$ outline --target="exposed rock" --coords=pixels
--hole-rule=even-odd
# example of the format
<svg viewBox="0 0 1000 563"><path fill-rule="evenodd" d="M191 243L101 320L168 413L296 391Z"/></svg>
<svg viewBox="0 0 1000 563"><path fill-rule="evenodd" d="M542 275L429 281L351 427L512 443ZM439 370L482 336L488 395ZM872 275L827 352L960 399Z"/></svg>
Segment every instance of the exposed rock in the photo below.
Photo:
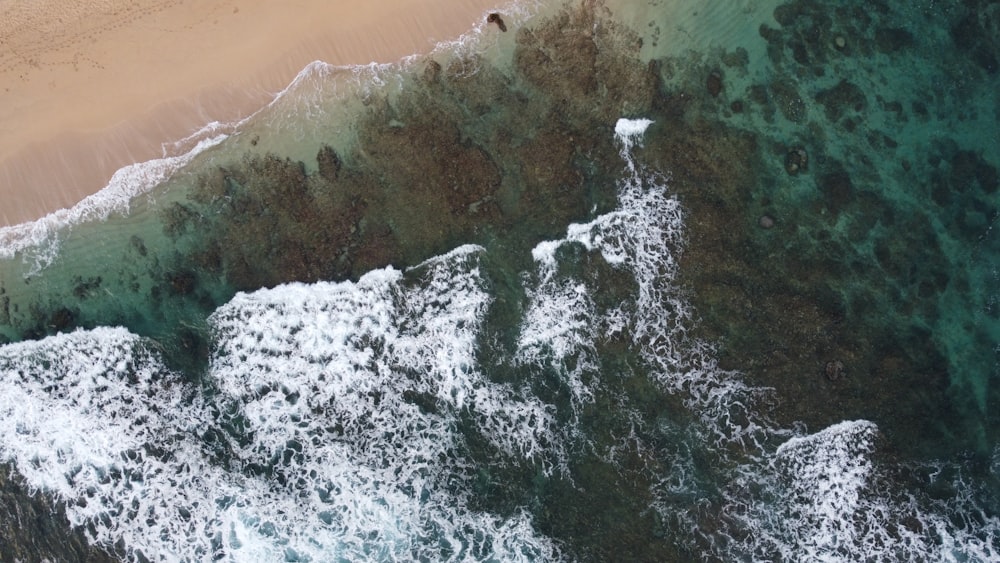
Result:
<svg viewBox="0 0 1000 563"><path fill-rule="evenodd" d="M506 32L507 28L500 14L494 12L489 14L487 18L487 23L496 23L499 28L501 32Z"/></svg>

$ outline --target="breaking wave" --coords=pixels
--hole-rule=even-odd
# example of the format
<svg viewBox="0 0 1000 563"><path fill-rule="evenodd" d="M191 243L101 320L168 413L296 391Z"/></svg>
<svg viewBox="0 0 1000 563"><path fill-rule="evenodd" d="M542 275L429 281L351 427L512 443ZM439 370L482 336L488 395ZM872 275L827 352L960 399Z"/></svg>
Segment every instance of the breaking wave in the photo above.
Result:
<svg viewBox="0 0 1000 563"><path fill-rule="evenodd" d="M196 559L221 556L242 560L349 560L426 559L527 560L559 558L553 543L535 533L525 513L501 518L466 509L467 481L475 471L459 453L463 439L459 419L467 414L500 451L515 457L536 455L546 449L546 406L518 398L512 389L486 381L475 366L473 342L488 297L481 289L475 264L481 248L464 247L417 267L419 283L407 288L401 272L388 269L369 273L357 283L294 285L239 296L212 315L211 322L218 343L208 375L212 404L184 393L185 386L156 358L155 345L118 328L81 331L2 348L5 442L2 449L34 488L47 490L66 502L72 524L87 526L94 540L109 547L123 541L131 555Z"/></svg>
<svg viewBox="0 0 1000 563"><path fill-rule="evenodd" d="M558 560L572 557L572 547L544 534L537 525L537 505L494 511L478 503L476 482L487 467L527 467L544 477L573 479L573 457L590 450L617 467L631 451L641 452L653 510L675 543L704 559L762 560L989 560L998 558L998 520L986 511L961 470L898 467L880 454L880 432L871 421L847 421L813 433L775 427L765 415L769 391L748 386L737 373L719 369L712 346L689 333L696 319L675 280L683 247L683 207L669 193L669 179L636 163L632 151L652 122L622 120L616 128L626 165L615 211L569 227L565 239L541 243L533 250L534 270L521 275L525 298L511 354L496 353L504 367L483 362L497 344L483 337L495 296L481 246L462 246L405 271L387 268L370 272L356 282L293 284L238 295L209 317L213 352L199 386L164 366L157 342L118 328L98 328L0 347L0 452L35 490L44 490L65 503L71 525L83 526L95 543L123 548L128 559L226 560ZM602 443L588 424L598 397L612 394L610 411L630 432ZM639 396L620 381L639 375L668 397L655 421L642 413ZM935 500L920 488L906 489L887 474L902 471L964 491ZM557 393L540 390L544 374L554 374ZM524 373L520 378L496 377L498 367ZM609 350L621 348L624 361L608 364Z"/></svg>
<svg viewBox="0 0 1000 563"><path fill-rule="evenodd" d="M29 277L43 269L55 259L59 252L60 232L83 223L104 221L113 214L127 214L133 199L152 190L194 159L199 154L223 142L228 135L220 134L198 140L192 147L182 154L130 165L117 170L106 187L72 207L54 212L36 221L0 228L0 259L12 259L22 252L24 260L34 262L28 273Z"/></svg>

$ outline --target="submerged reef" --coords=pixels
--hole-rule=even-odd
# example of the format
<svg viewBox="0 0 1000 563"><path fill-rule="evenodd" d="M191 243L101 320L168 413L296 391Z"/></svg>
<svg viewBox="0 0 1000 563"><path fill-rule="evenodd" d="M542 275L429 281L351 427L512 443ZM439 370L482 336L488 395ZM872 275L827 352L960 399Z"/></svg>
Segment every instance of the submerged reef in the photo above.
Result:
<svg viewBox="0 0 1000 563"><path fill-rule="evenodd" d="M213 217L199 223L199 255L215 256L227 282L238 289L253 289L290 281L355 279L368 270L390 264L403 268L464 243L502 239L524 253L541 240L557 236L570 221L579 221L614 204L612 172L619 159L608 132L615 117L624 111L641 113L651 108L653 76L635 59L639 41L611 23L592 33L596 14L583 9L564 12L558 23L518 29L513 69L500 69L474 55L442 62L428 60L402 94L375 93L357 120L358 142L348 153L338 154L330 145L320 148L314 164L291 161L274 154L249 154L237 168L217 168L202 174L186 213L177 214L183 224L190 217ZM167 231L182 233L169 217Z"/></svg>
<svg viewBox="0 0 1000 563"><path fill-rule="evenodd" d="M106 323L110 317L140 334L164 337L148 328L163 326L164 319L183 311L178 323L191 325L236 293L288 282L355 279L371 269L391 265L404 268L465 243L478 243L526 256L537 242L560 235L571 221L582 221L614 207L614 178L621 163L610 130L618 115L649 112L655 96L655 76L637 58L640 40L627 29L608 20L600 26L593 8L565 10L555 22L518 29L511 68L499 67L471 54L428 59L405 76L403 92L372 91L352 124L358 139L345 151L325 144L317 148L314 161L305 162L257 149L257 137L240 159L191 167L184 173L193 185L155 211L162 233L135 234L121 245L121 271L92 276L73 275L62 288L57 276L48 274L44 292L32 290L30 277L19 290L15 303L8 303L11 280L0 281L5 332L12 341ZM117 299L121 290L147 299ZM169 300L173 305L157 313L155 308Z"/></svg>
<svg viewBox="0 0 1000 563"><path fill-rule="evenodd" d="M703 70L709 81L690 75L666 81L667 97L684 100L669 125L648 138L643 156L656 169L672 171L672 186L690 213L688 244L680 271L707 337L719 343L722 367L742 371L756 384L775 388L780 398L772 413L786 423L799 420L816 429L853 417L875 420L895 448L914 454L971 451L985 456L997 442L999 392L995 383L997 322L990 274L1000 243L991 232L998 217L996 156L961 129L973 113L997 109L974 106L988 89L989 56L924 63L923 52L947 50L901 26L924 26L939 13L909 12L910 7L854 2L834 8L806 2L788 2L773 12L780 27L760 27L771 67L768 84L744 80L740 88L723 84L718 70ZM961 87L982 88L977 97L960 92L934 92L934 117L920 85L949 83L948 73L981 78ZM991 26L987 13L967 5L948 13L958 27ZM908 68L912 64L924 65L916 83L883 83L889 68ZM996 53L996 43L981 31L972 39L957 40ZM911 124L935 118L941 129L929 136ZM754 128L747 116L757 115L778 128ZM721 53L714 65L739 59L734 53ZM683 61L664 61L664 67L683 67Z"/></svg>
<svg viewBox="0 0 1000 563"><path fill-rule="evenodd" d="M773 401L759 406L779 429L803 425L812 432L845 420L871 419L885 436L886 456L984 458L998 440L1000 386L995 384L1000 288L992 271L998 253L998 156L964 128L975 121L995 122L997 110L976 105L996 70L998 30L984 3L954 4L945 17L946 38L962 56L926 64L942 37L916 32L940 13L854 0L833 7L808 1L784 2L758 31L759 48L647 56L652 40L617 22L601 2L585 2L515 29L509 55L498 63L475 53L438 54L405 71L403 89L371 89L353 119L351 144L332 138L314 148L314 158L295 159L252 141L239 158L202 161L184 172L192 186L155 209L155 228L115 240L122 265L55 278L4 279L0 285L0 318L4 340L32 339L81 327L117 324L155 340L167 361L197 382L211 353L207 316L236 293L291 282L356 280L376 267L406 268L470 242L486 247L483 269L511 276L530 270L531 251L539 242L563 237L568 226L613 210L623 164L612 130L619 116L654 120L634 155L637 166L663 174L684 210L684 242L677 279L698 318L685 329L714 345L721 369L742 372L750 386L773 389ZM472 453L483 457L475 503L495 514L509 514L529 505L537 530L562 543L576 559L689 560L699 555L665 531L671 524L651 510L653 486L666 470L639 442L666 448L663 436L652 431L623 446L618 467L598 454L637 429L611 415L627 396L641 419L663 427L684 427L681 399L654 387L634 368L621 333L601 336L601 371L630 374L612 382L579 414L580 426L596 438L563 475L542 478L535 466L491 467L491 450L470 437ZM596 298L604 309L634 289L615 266L577 243L559 249L560 273L608 288ZM500 275L494 280L503 296L489 307L487 326L510 326L526 300L523 286ZM529 385L551 404L569 401L544 379ZM716 525L716 506L698 514L705 531ZM695 459L699 473L714 477L712 463ZM435 398L418 396L413 403L432 412ZM903 82L882 83L906 75L920 61L919 71ZM499 330L489 336L501 343L514 337ZM495 373L491 377L516 381L517 374Z"/></svg>

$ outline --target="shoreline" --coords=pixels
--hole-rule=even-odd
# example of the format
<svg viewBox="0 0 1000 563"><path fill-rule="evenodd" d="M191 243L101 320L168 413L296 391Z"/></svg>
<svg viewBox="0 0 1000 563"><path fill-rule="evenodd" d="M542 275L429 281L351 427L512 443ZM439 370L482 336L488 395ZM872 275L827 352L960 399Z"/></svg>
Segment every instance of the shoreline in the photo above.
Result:
<svg viewBox="0 0 1000 563"><path fill-rule="evenodd" d="M128 2L117 0L94 3L76 0L71 8L55 9L57 0L44 0L31 11L16 2L0 0L0 80L7 85L0 89L0 222L0 228L26 223L71 206L104 188L115 171L127 165L165 156L165 146L185 138L213 122L230 123L245 118L270 102L306 65L315 60L341 65L395 62L411 54L431 52L435 45L467 33L496 4L495 0L456 0L445 5L429 0L394 0L351 6L320 0L300 0L279 5L262 0L233 0L205 5L186 0Z"/></svg>

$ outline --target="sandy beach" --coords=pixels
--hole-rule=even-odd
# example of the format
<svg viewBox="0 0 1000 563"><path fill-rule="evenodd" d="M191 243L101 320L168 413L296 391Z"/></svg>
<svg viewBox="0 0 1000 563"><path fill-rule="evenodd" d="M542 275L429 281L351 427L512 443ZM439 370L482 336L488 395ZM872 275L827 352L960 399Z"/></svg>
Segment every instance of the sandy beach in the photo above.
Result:
<svg viewBox="0 0 1000 563"><path fill-rule="evenodd" d="M410 54L429 51L436 42L455 38L470 29L495 4L495 0L382 0L375 2L350 2L346 0L226 0L206 2L187 0L43 0L27 3L14 0L0 0L0 226L18 224L71 205L102 188L117 168L163 155L163 143L182 139L211 121L232 121L246 116L263 106L308 63L317 59L338 65L394 61Z"/></svg>

